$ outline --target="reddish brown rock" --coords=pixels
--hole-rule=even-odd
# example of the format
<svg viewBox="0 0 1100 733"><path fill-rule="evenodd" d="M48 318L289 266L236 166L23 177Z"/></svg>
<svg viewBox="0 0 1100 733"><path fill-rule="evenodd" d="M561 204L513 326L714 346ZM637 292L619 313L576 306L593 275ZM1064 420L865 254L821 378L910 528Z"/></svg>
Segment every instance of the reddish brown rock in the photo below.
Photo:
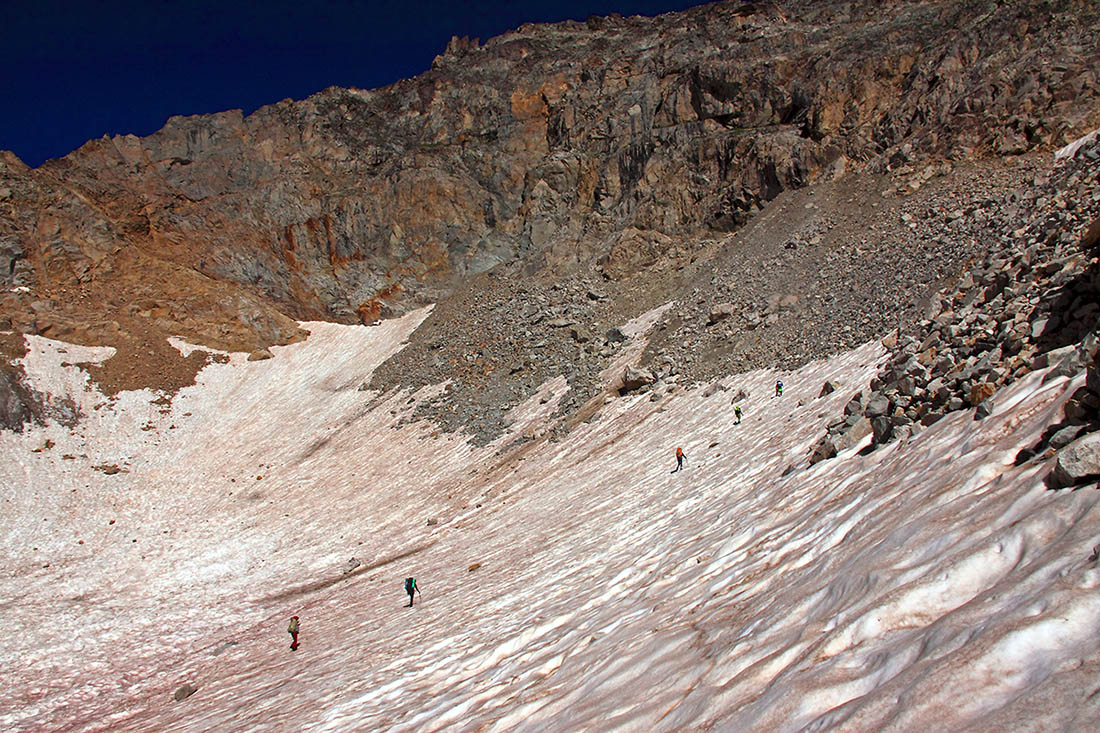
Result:
<svg viewBox="0 0 1100 733"><path fill-rule="evenodd" d="M521 27L484 43L456 38L425 74L375 91L329 88L303 101L281 101L245 117L238 111L172 119L154 136L102 138L32 171L10 154L0 156L0 325L79 342L109 344L146 359L131 373L113 364L100 377L115 390L154 383L171 363L183 380L180 356L158 346L169 334L216 348L246 351L301 338L296 319L368 322L447 295L473 275L507 262L560 271L602 264L603 275L618 280L688 259L683 242L739 228L784 191L858 170L882 171L945 158L1021 152L1061 143L1100 124L1095 58L1100 57L1098 9L1086 0L924 4L791 0L772 4L714 3L654 18L610 18Z"/></svg>

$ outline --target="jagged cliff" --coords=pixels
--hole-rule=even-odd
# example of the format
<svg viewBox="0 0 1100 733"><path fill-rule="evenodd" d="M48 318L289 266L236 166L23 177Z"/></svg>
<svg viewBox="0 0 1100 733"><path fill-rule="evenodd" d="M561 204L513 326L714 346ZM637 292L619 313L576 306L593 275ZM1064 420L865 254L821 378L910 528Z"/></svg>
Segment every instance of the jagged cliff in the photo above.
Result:
<svg viewBox="0 0 1100 733"><path fill-rule="evenodd" d="M657 268L672 269L696 256L692 244L736 230L783 191L863 171L877 173L939 161L1017 155L1063 143L1100 123L1095 59L1100 57L1100 12L1090 0L1046 2L791 2L716 3L654 18L594 18L585 23L528 25L483 43L455 38L429 72L380 90L329 89L301 102L283 101L244 117L238 112L174 119L151 137L94 140L70 155L31 171L8 153L0 162L0 326L71 340L115 345L120 355L97 376L109 391L143 386L155 373L184 383L197 364L182 365L163 337L173 335L218 348L252 349L301 337L294 319L367 320L446 297L476 274L501 266L519 274L581 272L614 283ZM630 299L646 300L633 281L616 313L630 311Z"/></svg>

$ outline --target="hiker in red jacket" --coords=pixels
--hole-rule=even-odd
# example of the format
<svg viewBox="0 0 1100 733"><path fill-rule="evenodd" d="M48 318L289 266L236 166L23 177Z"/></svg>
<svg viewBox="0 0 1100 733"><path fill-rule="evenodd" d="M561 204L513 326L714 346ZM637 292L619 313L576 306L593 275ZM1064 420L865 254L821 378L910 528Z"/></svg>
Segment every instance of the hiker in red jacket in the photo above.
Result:
<svg viewBox="0 0 1100 733"><path fill-rule="evenodd" d="M288 633L290 633L292 637L292 644L289 646L292 651L298 649L299 618L296 614L295 616L292 616L288 627Z"/></svg>
<svg viewBox="0 0 1100 733"><path fill-rule="evenodd" d="M678 447L676 450L677 467L672 471L675 472L682 470L684 461L686 457L682 449Z"/></svg>

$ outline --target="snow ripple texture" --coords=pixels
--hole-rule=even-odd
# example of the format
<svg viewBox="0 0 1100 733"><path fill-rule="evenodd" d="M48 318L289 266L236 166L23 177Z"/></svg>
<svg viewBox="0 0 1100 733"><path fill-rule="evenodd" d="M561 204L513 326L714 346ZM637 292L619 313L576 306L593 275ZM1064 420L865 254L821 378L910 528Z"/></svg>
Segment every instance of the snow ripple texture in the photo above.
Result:
<svg viewBox="0 0 1100 733"><path fill-rule="evenodd" d="M417 402L435 393L382 395L358 389L428 313L421 311L369 328L309 322L309 340L273 350L274 359L250 363L240 354L207 368L168 405L136 391L109 401L91 389L73 361L103 359L110 353L32 337L26 368L41 391L74 397L85 417L73 433L56 424L3 435L0 604L10 627L0 658L8 688L0 703L0 727L9 730L811 730L1096 728L1100 571L1088 557L1100 534L1096 490L1047 491L1044 463L1013 464L1017 451L1034 443L1084 376L1048 380L1039 372L998 393L993 415L975 422L970 411L954 413L909 441L859 456L856 450L784 475L821 437L825 424L875 373L883 352L875 343L789 373L761 371L721 380L729 390L677 389L653 402L648 394L614 399L560 441L501 442L483 449L409 419ZM525 430L548 419L547 399L565 388L557 379L510 416ZM424 594L408 609L401 580L416 575ZM301 616L300 650L288 650L287 619ZM729 397L746 389L743 424L735 425ZM186 681L198 691L180 703L171 694ZM672 473L677 445L688 455L685 471ZM771 396L776 377L787 385L782 399ZM817 398L826 379L842 388Z"/></svg>

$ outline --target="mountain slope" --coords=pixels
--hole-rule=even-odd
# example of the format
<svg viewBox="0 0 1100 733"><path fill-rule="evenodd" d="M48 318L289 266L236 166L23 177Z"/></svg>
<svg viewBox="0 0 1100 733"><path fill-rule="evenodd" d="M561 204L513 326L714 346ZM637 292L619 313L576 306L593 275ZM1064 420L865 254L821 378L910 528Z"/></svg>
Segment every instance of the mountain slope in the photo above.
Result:
<svg viewBox="0 0 1100 733"><path fill-rule="evenodd" d="M1059 2L719 3L653 19L613 18L522 28L482 44L456 38L428 74L373 92L335 89L256 112L174 120L153 137L102 140L32 171L9 155L0 160L0 306L12 325L0 340L0 484L2 492L0 605L17 630L0 652L9 685L0 725L19 730L397 729L748 729L1096 728L1098 498L1100 415L1100 144L1093 133L1051 159L1053 148L1096 124L1097 9L1091 2ZM301 648L291 653L285 631L290 615L301 616ZM406 609L401 580L417 576L424 595ZM686 471L671 473L677 446L688 454Z"/></svg>
<svg viewBox="0 0 1100 733"><path fill-rule="evenodd" d="M498 457L420 424L398 425L413 406L402 394L378 404L355 386L424 316L412 315L371 328L317 324L308 342L275 349L273 360L212 365L165 410L140 393L94 411L78 433L54 426L4 434L4 485L21 487L9 498L4 545L14 571L3 581L8 615L24 630L1 651L12 693L1 720L15 729L281 728L506 729L600 727L787 729L843 724L856 729L983 725L999 716L1040 726L1096 724L1087 699L1095 677L1098 568L1087 557L1098 533L1095 489L1059 493L1044 489L1045 462L1013 465L1017 452L1035 442L1082 380L1033 374L997 395L995 412L981 421L959 411L914 438L862 456L852 450L810 469L782 475L820 436L822 416L838 410L874 374L885 353L877 343L785 374L785 396L770 396L775 372L754 372L722 381L747 393L744 422L735 426L725 391L681 391L654 402L642 395L619 400L557 442L539 441ZM36 338L29 367L41 389L80 372L58 365L76 349ZM424 592L412 609L403 608L402 577L416 575ZM303 618L300 650L289 652L284 627L292 613ZM669 473L678 444L689 457L684 472ZM199 690L178 704L171 693L185 681ZM826 379L839 389L814 399ZM110 476L95 468L110 463L124 469ZM523 411L545 410L535 397Z"/></svg>
<svg viewBox="0 0 1100 733"><path fill-rule="evenodd" d="M3 314L17 331L118 346L139 369L134 375L108 368L107 390L153 386L173 357L159 343L172 334L217 348L251 349L300 337L289 318L364 321L441 299L476 273L510 262L556 277L578 265L616 280L670 258L675 268L690 259L680 243L733 230L781 192L849 171L1026 152L1063 143L1100 124L1095 100L1098 10L1087 0L1001 4L982 3L717 3L655 18L612 18L523 27L483 44L456 39L428 73L377 91L330 89L301 102L280 102L243 119L238 112L172 120L156 135L95 141L32 172L9 156L0 167Z"/></svg>

